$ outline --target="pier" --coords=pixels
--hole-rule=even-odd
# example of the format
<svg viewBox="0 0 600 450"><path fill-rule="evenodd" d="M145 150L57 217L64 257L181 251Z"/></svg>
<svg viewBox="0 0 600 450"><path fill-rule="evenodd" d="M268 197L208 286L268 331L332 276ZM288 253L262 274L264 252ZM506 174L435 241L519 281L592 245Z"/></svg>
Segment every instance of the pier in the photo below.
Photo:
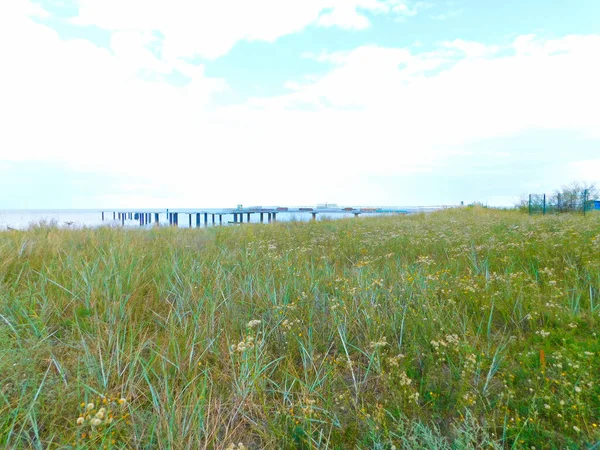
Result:
<svg viewBox="0 0 600 450"><path fill-rule="evenodd" d="M309 207L275 207L271 208L252 207L248 208L230 208L171 210L172 209L160 210L155 209L126 211L122 210L100 210L102 221L108 220L112 216L112 221L117 221L124 225L128 222L134 221L141 226L164 223L178 228L181 219L184 224L187 217L187 226L191 228L196 227L221 226L226 224L239 225L246 223L272 223L277 222L277 217L283 215L293 216L300 214L305 215L310 213L312 220L317 220L318 215L330 216L343 214L358 217L362 215L401 214L408 214L421 210L416 208L397 209L393 208L340 207L319 207L315 208ZM252 222L252 217L257 217L259 222Z"/></svg>

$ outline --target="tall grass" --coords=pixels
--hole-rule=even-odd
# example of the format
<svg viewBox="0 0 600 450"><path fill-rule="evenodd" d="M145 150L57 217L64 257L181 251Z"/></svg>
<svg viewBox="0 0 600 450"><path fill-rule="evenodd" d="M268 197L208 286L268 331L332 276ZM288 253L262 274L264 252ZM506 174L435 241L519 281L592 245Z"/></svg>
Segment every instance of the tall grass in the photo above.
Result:
<svg viewBox="0 0 600 450"><path fill-rule="evenodd" d="M600 442L600 344L598 340L600 303L600 221L599 217L530 217L514 213L468 208L425 215L187 230L181 229L125 230L112 228L65 230L50 226L0 233L0 446L8 448L128 448L152 449L373 448L379 449L584 448Z"/></svg>

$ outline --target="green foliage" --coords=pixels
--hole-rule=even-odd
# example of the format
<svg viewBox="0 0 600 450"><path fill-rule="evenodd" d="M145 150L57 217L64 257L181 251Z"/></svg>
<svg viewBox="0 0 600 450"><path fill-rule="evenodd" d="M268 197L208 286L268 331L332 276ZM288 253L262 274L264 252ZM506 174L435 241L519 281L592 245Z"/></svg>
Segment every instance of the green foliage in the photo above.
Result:
<svg viewBox="0 0 600 450"><path fill-rule="evenodd" d="M165 228L149 230L95 229L69 230L40 225L23 232L0 232L0 448L182 448L247 449L376 448L380 449L585 448L600 441L600 345L597 334L600 309L600 217L562 216L530 217L514 212L472 207L424 215L184 230Z"/></svg>

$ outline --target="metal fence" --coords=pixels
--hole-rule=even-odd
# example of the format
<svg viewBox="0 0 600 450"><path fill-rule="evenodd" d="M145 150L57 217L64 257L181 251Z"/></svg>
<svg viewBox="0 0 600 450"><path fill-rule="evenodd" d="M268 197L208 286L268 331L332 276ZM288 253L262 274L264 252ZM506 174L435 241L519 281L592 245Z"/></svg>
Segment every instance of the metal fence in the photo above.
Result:
<svg viewBox="0 0 600 450"><path fill-rule="evenodd" d="M530 215L537 214L543 214L574 213L580 213L585 214L590 211L597 208L598 204L598 200L589 200L589 190L584 190L580 192L558 193L549 195L545 194L529 194L528 210Z"/></svg>

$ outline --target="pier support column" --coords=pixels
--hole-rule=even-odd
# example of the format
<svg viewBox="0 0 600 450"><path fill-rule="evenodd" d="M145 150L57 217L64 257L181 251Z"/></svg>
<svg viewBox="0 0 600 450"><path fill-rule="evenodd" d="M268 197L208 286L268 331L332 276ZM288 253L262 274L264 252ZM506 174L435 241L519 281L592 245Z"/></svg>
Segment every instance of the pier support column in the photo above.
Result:
<svg viewBox="0 0 600 450"><path fill-rule="evenodd" d="M247 213L247 222L250 223L251 219L250 221L251 213Z"/></svg>
<svg viewBox="0 0 600 450"><path fill-rule="evenodd" d="M276 215L276 213L272 213L272 221L275 222L276 222L277 219L276 218L277 213Z"/></svg>
<svg viewBox="0 0 600 450"><path fill-rule="evenodd" d="M208 213L205 212L204 215L204 226L207 227L208 227Z"/></svg>
<svg viewBox="0 0 600 450"><path fill-rule="evenodd" d="M213 212L212 217L212 224L214 227L215 223L215 215Z"/></svg>
<svg viewBox="0 0 600 450"><path fill-rule="evenodd" d="M219 214L219 225L222 225L222 214Z"/></svg>
<svg viewBox="0 0 600 450"><path fill-rule="evenodd" d="M244 217L243 213L240 213L239 215L240 223L244 223Z"/></svg>
<svg viewBox="0 0 600 450"><path fill-rule="evenodd" d="M117 213L113 212L113 220L116 220L116 214Z"/></svg>
<svg viewBox="0 0 600 450"><path fill-rule="evenodd" d="M188 216L189 220L189 228L192 228L192 216L191 212Z"/></svg>
<svg viewBox="0 0 600 450"><path fill-rule="evenodd" d="M159 213L155 213L155 223L158 224L159 224Z"/></svg>
<svg viewBox="0 0 600 450"><path fill-rule="evenodd" d="M355 218L358 218L359 217L359 213L354 213Z"/></svg>
<svg viewBox="0 0 600 450"><path fill-rule="evenodd" d="M200 227L201 221L201 217L200 213L196 213L196 227Z"/></svg>
<svg viewBox="0 0 600 450"><path fill-rule="evenodd" d="M264 213L261 212L260 215L260 222L263 223L264 223Z"/></svg>
<svg viewBox="0 0 600 450"><path fill-rule="evenodd" d="M315 221L316 221L317 213L313 212L312 215L312 220Z"/></svg>
<svg viewBox="0 0 600 450"><path fill-rule="evenodd" d="M236 223L237 223L237 213L233 213L233 222Z"/></svg>
<svg viewBox="0 0 600 450"><path fill-rule="evenodd" d="M123 215L121 217L121 221L123 227L125 224L125 216Z"/></svg>

